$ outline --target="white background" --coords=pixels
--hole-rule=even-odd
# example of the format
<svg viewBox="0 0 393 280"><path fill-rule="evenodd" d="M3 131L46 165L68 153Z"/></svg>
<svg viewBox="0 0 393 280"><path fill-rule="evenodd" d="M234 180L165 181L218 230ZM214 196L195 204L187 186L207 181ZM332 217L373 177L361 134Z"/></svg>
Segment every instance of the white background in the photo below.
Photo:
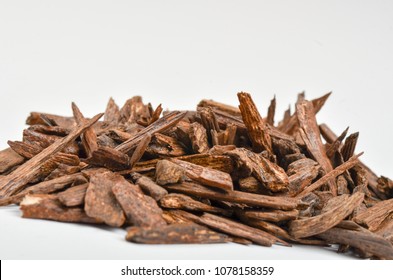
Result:
<svg viewBox="0 0 393 280"><path fill-rule="evenodd" d="M350 132L361 131L357 151L366 151L362 159L379 174L392 177L392 142L393 44L393 1L123 1L0 1L0 149L7 148L6 140L20 140L25 120L31 110L66 115L71 115L70 102L75 101L87 117L103 111L110 95L120 104L134 95L141 95L155 106L162 103L165 108L180 109L194 109L200 99L209 98L234 105L238 104L236 93L240 91L250 92L264 116L271 97L277 95L278 109L276 120L280 119L285 109L296 101L296 94L304 90L309 98L314 98L333 90L333 94L318 116L319 122L327 122L338 134L350 125ZM315 259L346 258L326 249L308 247L285 248L278 245L268 249L257 246L243 246L234 244L201 246L148 246L125 243L123 231L51 222L19 219L19 209L13 207L0 208L0 258L51 259L159 258L234 259Z"/></svg>

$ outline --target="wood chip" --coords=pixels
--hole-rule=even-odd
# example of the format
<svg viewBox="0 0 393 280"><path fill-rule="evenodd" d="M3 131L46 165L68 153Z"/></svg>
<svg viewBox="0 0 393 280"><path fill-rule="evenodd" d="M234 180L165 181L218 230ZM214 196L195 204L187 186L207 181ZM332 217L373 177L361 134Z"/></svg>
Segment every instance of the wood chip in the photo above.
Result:
<svg viewBox="0 0 393 280"><path fill-rule="evenodd" d="M225 243L231 240L227 235L214 232L202 226L192 223L182 223L180 224L173 224L155 229L135 227L130 228L127 233L126 239L132 242L148 244L197 244L220 243Z"/></svg>

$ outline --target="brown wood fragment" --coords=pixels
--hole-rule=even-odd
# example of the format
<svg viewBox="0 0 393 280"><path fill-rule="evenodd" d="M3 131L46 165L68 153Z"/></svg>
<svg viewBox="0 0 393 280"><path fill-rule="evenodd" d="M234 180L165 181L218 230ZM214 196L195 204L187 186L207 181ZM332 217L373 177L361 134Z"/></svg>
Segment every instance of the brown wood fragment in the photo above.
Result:
<svg viewBox="0 0 393 280"><path fill-rule="evenodd" d="M83 209L75 207L69 208L63 206L58 200L55 195L39 194L27 195L21 203L20 208L22 212L22 218L44 219L58 221L63 222L86 223L90 223L94 224L101 223L101 221L97 219L87 216Z"/></svg>
<svg viewBox="0 0 393 280"><path fill-rule="evenodd" d="M320 168L319 164L313 160L308 158L304 158L293 162L288 166L287 173L289 177L289 193L293 196L301 192L312 183L313 180L318 176Z"/></svg>
<svg viewBox="0 0 393 280"><path fill-rule="evenodd" d="M276 106L276 98L274 95L274 97L271 101L268 110L268 112L266 120L267 124L274 126L274 121Z"/></svg>
<svg viewBox="0 0 393 280"><path fill-rule="evenodd" d="M387 177L381 176L379 179L378 177L376 189L381 193L387 198L393 198L393 181Z"/></svg>
<svg viewBox="0 0 393 280"><path fill-rule="evenodd" d="M162 217L162 210L158 206L155 200L148 196L145 196L137 185L133 185L126 180L120 175L113 175L112 182L112 190L117 200L120 204L126 215L128 219L132 224L136 226L147 227L158 227L166 225L165 221Z"/></svg>
<svg viewBox="0 0 393 280"><path fill-rule="evenodd" d="M186 154L186 150L182 145L176 138L168 136L163 134L157 133L155 133L153 137L151 142L147 148L146 151L147 154L153 157L158 157L156 156L162 157L176 157L181 156Z"/></svg>
<svg viewBox="0 0 393 280"><path fill-rule="evenodd" d="M130 160L128 155L114 149L107 147L100 147L93 152L91 157L83 161L90 165L102 167L115 171L128 169Z"/></svg>
<svg viewBox="0 0 393 280"><path fill-rule="evenodd" d="M151 140L151 136L150 133L147 133L147 134L143 136L138 144L135 149L129 161L129 166L132 170L132 168L142 157L145 152L147 147L149 144Z"/></svg>
<svg viewBox="0 0 393 280"><path fill-rule="evenodd" d="M258 194L268 194L269 192L258 180L251 176L252 177L247 177L239 179L238 184L239 182L239 190L243 192L253 193Z"/></svg>
<svg viewBox="0 0 393 280"><path fill-rule="evenodd" d="M286 245L287 243L272 235L268 233L258 229L247 226L229 219L206 213L200 218L199 222L209 227L219 231L233 235L239 237L248 239L260 245L269 247L273 244L277 242Z"/></svg>
<svg viewBox="0 0 393 280"><path fill-rule="evenodd" d="M353 156L357 142L359 135L358 131L357 133L352 134L346 138L344 146L343 146L341 151L343 158L344 161L346 161L351 157Z"/></svg>
<svg viewBox="0 0 393 280"><path fill-rule="evenodd" d="M347 229L335 227L328 230L322 233L317 236L331 243L342 244L348 245L359 249L364 252L366 252L381 258L386 259L393 260L393 247L391 243L385 239L377 235L365 230L361 231Z"/></svg>
<svg viewBox="0 0 393 280"><path fill-rule="evenodd" d="M90 120L82 123L82 124L77 126L71 131L69 135L60 140L59 140L25 163L19 167L11 173L0 180L0 198L4 197L8 197L22 189L25 185L31 181L40 171L40 169L49 158L72 142L82 133L89 127L99 120L98 119L102 117L102 113L94 117Z"/></svg>
<svg viewBox="0 0 393 280"><path fill-rule="evenodd" d="M143 103L142 98L141 96L134 96L126 101L122 108L120 110L120 121L124 123L145 123L147 124L151 116L148 106Z"/></svg>
<svg viewBox="0 0 393 280"><path fill-rule="evenodd" d="M131 138L116 147L117 150L122 152L127 153L131 151L136 148L136 147L146 134L150 133L152 135L155 133L164 131L173 126L178 122L185 116L187 112L182 112L174 111L164 116L155 122L151 124L139 132Z"/></svg>
<svg viewBox="0 0 393 280"><path fill-rule="evenodd" d="M388 199L390 200L381 201L377 203L373 206L364 211L355 217L354 220L357 223L364 226L370 230L370 231L374 231L378 229L378 228L385 219L389 217L392 212L393 214L393 199Z"/></svg>
<svg viewBox="0 0 393 280"><path fill-rule="evenodd" d="M233 150L226 153L228 155L232 157L237 163L240 175L240 177L247 177L252 174L261 182L263 186L270 190L274 192L284 191L288 190L289 180L288 182L288 177L284 170L276 164L268 160L262 156L252 152L244 148L238 148Z"/></svg>
<svg viewBox="0 0 393 280"><path fill-rule="evenodd" d="M104 116L104 121L111 124L116 125L118 122L120 118L120 113L118 105L115 102L112 97L108 101Z"/></svg>
<svg viewBox="0 0 393 280"><path fill-rule="evenodd" d="M88 183L84 184L81 184L70 188L64 191L57 194L57 197L60 202L64 205L68 207L71 207L83 205L85 200L86 192L88 187Z"/></svg>
<svg viewBox="0 0 393 280"><path fill-rule="evenodd" d="M18 141L12 142L14 141L8 141L8 143L12 149L20 155L27 159L31 159L32 158L44 150L42 148L37 146ZM71 166L79 166L80 164L80 160L78 156L71 154L64 153L60 152L58 152L53 156L52 161L58 164L63 164Z"/></svg>
<svg viewBox="0 0 393 280"><path fill-rule="evenodd" d="M231 202L240 203L252 206L257 206L285 210L290 210L295 209L299 201L296 199L285 197L269 196L249 193L237 191L229 191L225 192L225 193L213 190L198 184L189 182L182 182L184 183L165 186L167 190L183 193L191 195L198 197L206 198L214 200L221 200Z"/></svg>
<svg viewBox="0 0 393 280"><path fill-rule="evenodd" d="M189 137L191 141L192 145L192 148L195 153L201 153L199 154L207 153L209 150L209 145L207 137L206 130L202 125L196 122L195 122L190 125L189 133Z"/></svg>
<svg viewBox="0 0 393 280"><path fill-rule="evenodd" d="M333 227L339 223L349 215L350 215L355 208L361 204L364 198L364 193L355 193L352 195L342 195L338 197L333 201L333 199L330 201L332 205L326 205L324 208L325 212L313 217L292 221L290 222L289 233L295 238L302 238L312 236L323 232Z"/></svg>
<svg viewBox="0 0 393 280"><path fill-rule="evenodd" d="M293 210L287 211L280 210L266 211L262 211L248 210L244 211L244 216L251 219L264 220L264 221L279 222L284 221L293 220L297 219L299 212L298 210L294 209Z"/></svg>
<svg viewBox="0 0 393 280"><path fill-rule="evenodd" d="M97 150L98 149L97 138L96 134L93 127L89 127L81 134L82 144L84 148L85 152L88 157L91 157L93 152ZM73 114L76 121L78 125L82 123L86 120L81 112L75 103L73 101L72 106Z"/></svg>
<svg viewBox="0 0 393 280"><path fill-rule="evenodd" d="M75 126L75 119L72 117L67 117L51 114L45 114L38 112L31 112L27 119L26 120L26 124L29 125L34 125L38 124L43 125L48 125L48 123L42 118L43 116L50 120L54 121L55 124L63 128L72 130L71 129Z"/></svg>
<svg viewBox="0 0 393 280"><path fill-rule="evenodd" d="M312 103L308 101L304 101L297 105L297 115L300 127L299 131L301 136L307 147L307 149L312 156L321 166L325 173L331 172L333 168L326 154L326 152L322 143L318 126L315 117L315 110ZM334 180L329 179L326 183L328 184L331 191L333 195L337 195L337 187Z"/></svg>
<svg viewBox="0 0 393 280"><path fill-rule="evenodd" d="M62 139L62 137L54 135L49 135L43 134L32 130L28 130L28 129L23 131L23 141L26 143L34 145L39 147L42 149L44 149L56 142L58 140ZM73 141L63 149L62 152L71 154L78 155L80 150L79 147L75 141Z"/></svg>
<svg viewBox="0 0 393 280"><path fill-rule="evenodd" d="M3 206L11 204L15 204L20 203L25 196L29 194L50 194L59 191L68 187L75 183L84 183L88 180L80 173L79 174L75 174L63 176L52 180L44 181L34 185L28 187L22 191L12 196L0 199L0 206Z"/></svg>
<svg viewBox="0 0 393 280"><path fill-rule="evenodd" d="M195 164L180 160L176 159L171 159L171 161L184 169L186 176L202 184L213 187L221 189L226 191L229 190L233 190L233 183L231 178L229 174L224 172L213 169L200 166Z"/></svg>
<svg viewBox="0 0 393 280"><path fill-rule="evenodd" d="M135 184L139 186L143 191L145 194L150 196L157 201L158 201L163 197L168 194L167 190L162 187L154 182L154 181L147 177L137 173L131 173L130 176Z"/></svg>
<svg viewBox="0 0 393 280"><path fill-rule="evenodd" d="M126 238L128 241L147 244L196 244L219 243L225 243L232 240L227 235L218 233L210 230L205 227L192 223L182 223L180 224L173 224L154 229L148 228L133 227L128 230Z"/></svg>
<svg viewBox="0 0 393 280"><path fill-rule="evenodd" d="M328 143L326 146L326 155L329 157L327 158L332 158L339 149L341 146L341 144L345 137L349 129L349 127L347 127L340 136L335 139L332 143Z"/></svg>
<svg viewBox="0 0 393 280"><path fill-rule="evenodd" d="M361 153L357 155L352 157L347 161L333 170L328 173L318 180L304 189L297 197L304 197L306 194L319 188L327 182L332 179L333 179L344 172L345 171L351 168L357 164L358 162L358 158L364 153Z"/></svg>
<svg viewBox="0 0 393 280"><path fill-rule="evenodd" d="M265 150L270 154L268 155L273 155L272 145L271 141L270 136L267 132L266 126L264 121L260 115L258 111L256 106L251 97L248 93L241 92L237 94L240 103L239 108L242 114L242 118L246 127L255 152L261 152Z"/></svg>
<svg viewBox="0 0 393 280"><path fill-rule="evenodd" d="M0 174L5 172L23 163L24 162L24 158L17 153L12 149L11 148L7 148L7 149L0 151Z"/></svg>
<svg viewBox="0 0 393 280"><path fill-rule="evenodd" d="M164 208L171 209L180 209L189 211L206 212L217 214L220 214L226 216L230 216L232 213L232 211L212 206L193 199L190 197L182 194L172 193L161 198L160 202L160 206Z"/></svg>
<svg viewBox="0 0 393 280"><path fill-rule="evenodd" d="M86 192L84 209L89 217L95 218L103 221L108 225L115 227L121 227L124 223L126 219L123 211L121 207L117 201L112 191L112 187L115 182L114 182L117 177L114 173L108 171L106 172L96 172L91 175L89 185Z"/></svg>
<svg viewBox="0 0 393 280"><path fill-rule="evenodd" d="M239 109L239 108L225 104L211 100L203 99L205 100L200 101L197 107L200 108L212 108L219 111L227 113L234 116L241 117L241 113Z"/></svg>
<svg viewBox="0 0 393 280"><path fill-rule="evenodd" d="M161 160L157 162L156 171L156 180L157 184L161 185L165 185L170 184L183 182L188 177L186 177L184 168L168 160Z"/></svg>

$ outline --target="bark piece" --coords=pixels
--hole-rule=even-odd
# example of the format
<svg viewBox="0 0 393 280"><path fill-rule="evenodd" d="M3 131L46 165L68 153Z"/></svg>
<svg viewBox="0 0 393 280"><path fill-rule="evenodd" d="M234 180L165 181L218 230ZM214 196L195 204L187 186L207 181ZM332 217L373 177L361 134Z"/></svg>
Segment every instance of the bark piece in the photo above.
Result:
<svg viewBox="0 0 393 280"><path fill-rule="evenodd" d="M269 155L273 155L272 145L271 141L270 136L267 132L266 126L264 121L260 115L258 111L256 106L251 97L248 93L241 92L237 94L240 104L239 108L241 112L244 123L247 128L248 133L251 141L253 145L253 150L256 152L261 152L264 150L268 151Z"/></svg>
<svg viewBox="0 0 393 280"><path fill-rule="evenodd" d="M5 172L23 163L24 162L24 158L17 153L12 149L11 148L7 148L7 149L0 151L0 174Z"/></svg>
<svg viewBox="0 0 393 280"><path fill-rule="evenodd" d="M268 160L263 157L248 150L244 148L239 148L232 150L225 154L230 156L237 162L239 175L241 177L247 177L253 175L268 189L274 192L287 191L289 183L288 177L284 170L276 164Z"/></svg>
<svg viewBox="0 0 393 280"><path fill-rule="evenodd" d="M358 131L357 133L352 134L346 138L345 143L341 150L342 156L343 156L343 160L346 161L351 157L353 156L356 146L359 135Z"/></svg>
<svg viewBox="0 0 393 280"><path fill-rule="evenodd" d="M216 214L220 214L225 216L229 216L233 213L230 211L209 205L193 199L190 197L182 194L172 193L163 197L160 201L160 206L164 208L173 209L179 209L191 211L203 212L207 212Z"/></svg>
<svg viewBox="0 0 393 280"><path fill-rule="evenodd" d="M195 122L190 125L189 133L189 137L191 141L193 151L200 154L207 153L209 150L209 145L206 130L202 125L196 122Z"/></svg>
<svg viewBox="0 0 393 280"><path fill-rule="evenodd" d="M276 106L276 98L274 95L274 97L271 101L268 110L268 112L266 120L267 124L271 125L272 126L274 125L274 121Z"/></svg>
<svg viewBox="0 0 393 280"><path fill-rule="evenodd" d="M129 165L131 169L142 157L145 152L147 147L149 144L151 140L151 136L150 133L147 133L146 135L141 138L141 140L136 147L129 161Z"/></svg>
<svg viewBox="0 0 393 280"><path fill-rule="evenodd" d="M84 148L85 152L88 157L91 157L94 151L98 150L97 137L93 127L89 127L81 134L82 144ZM72 106L72 108L75 120L78 125L82 123L86 120L81 112L75 103L73 101Z"/></svg>
<svg viewBox="0 0 393 280"><path fill-rule="evenodd" d="M216 170L209 168L203 167L195 164L180 160L176 159L171 159L172 162L183 168L184 168L186 176L202 184L213 187L221 189L226 191L233 190L233 185L232 180L229 174Z"/></svg>
<svg viewBox="0 0 393 280"><path fill-rule="evenodd" d="M86 178L82 174L78 173L76 174L68 175L57 178L51 180L45 181L39 183L28 187L22 191L12 196L0 199L0 206L3 206L11 204L15 204L20 203L25 196L31 194L50 194L64 189L76 183L78 184L87 182Z"/></svg>
<svg viewBox="0 0 393 280"><path fill-rule="evenodd" d="M120 118L120 113L118 105L115 102L112 97L108 101L104 116L104 121L111 124L116 125L117 125L118 122Z"/></svg>
<svg viewBox="0 0 393 280"><path fill-rule="evenodd" d="M123 211L121 207L117 201L112 191L112 187L114 184L115 179L117 179L117 175L109 171L103 173L99 172L93 173L90 177L90 181L86 193L85 200L85 204L84 208L88 216L101 220L110 226L117 227L121 227L124 223L126 219Z"/></svg>
<svg viewBox="0 0 393 280"><path fill-rule="evenodd" d="M298 220L292 221L290 224L289 231L291 235L295 238L302 238L312 236L323 232L333 227L339 223L349 215L350 215L355 208L361 204L364 198L364 193L356 193L351 196L347 195L338 196L331 206L325 206L323 210L325 209L325 212L318 215L314 217Z"/></svg>
<svg viewBox="0 0 393 280"><path fill-rule="evenodd" d="M258 211L250 210L244 211L244 216L251 219L255 219L274 222L279 222L283 221L294 220L298 218L299 212L298 210L294 209L293 210L287 211L278 210L268 211Z"/></svg>
<svg viewBox="0 0 393 280"><path fill-rule="evenodd" d="M293 196L301 192L312 183L313 180L318 176L320 168L319 164L313 160L308 158L304 158L291 163L288 167L287 173L289 177L289 193Z"/></svg>
<svg viewBox="0 0 393 280"><path fill-rule="evenodd" d="M211 100L204 99L199 102L197 107L200 108L212 108L219 111L227 113L234 116L241 117L241 113L239 109L239 108L225 104Z"/></svg>
<svg viewBox="0 0 393 280"><path fill-rule="evenodd" d="M312 156L321 166L325 173L331 172L333 168L327 156L323 145L321 140L319 128L316 121L315 116L315 110L312 102L304 101L297 105L297 115L300 127L299 131L301 136L307 147L307 149ZM334 180L330 179L327 182L331 191L332 191L333 195L337 195L337 187Z"/></svg>
<svg viewBox="0 0 393 280"><path fill-rule="evenodd" d="M157 162L156 171L156 180L157 184L162 185L160 186L170 184L183 182L187 178L185 172L184 168L168 160L161 160Z"/></svg>
<svg viewBox="0 0 393 280"><path fill-rule="evenodd" d="M155 157L159 156L172 157L176 157L181 156L186 154L186 150L182 145L177 139L163 134L157 133L155 133L150 144L147 148L146 152L151 156Z"/></svg>
<svg viewBox="0 0 393 280"><path fill-rule="evenodd" d="M378 228L385 219L389 217L392 212L393 214L393 199L388 199L390 200L381 201L355 217L354 220L357 223L364 226L370 230L370 231L374 231L378 229Z"/></svg>
<svg viewBox="0 0 393 280"><path fill-rule="evenodd" d="M182 182L184 183L165 186L167 190L174 191L208 199L238 203L244 204L252 206L257 206L285 210L290 210L295 209L299 201L296 199L285 197L270 196L248 193L237 191L229 191L225 192L225 193L213 190L198 184L189 182Z"/></svg>
<svg viewBox="0 0 393 280"><path fill-rule="evenodd" d="M98 219L92 218L86 215L83 209L75 207L71 208L64 207L58 200L55 195L49 195L35 194L26 196L21 203L20 208L22 212L22 218L44 219L58 221L63 222L86 223L90 223L95 224L102 222Z"/></svg>
<svg viewBox="0 0 393 280"><path fill-rule="evenodd" d="M185 116L187 112L182 112L174 111L164 116L155 122L151 124L123 143L116 147L117 150L122 152L127 153L135 149L139 142L143 139L144 135L149 133L152 135L155 133L164 131L173 126L178 122Z"/></svg>
<svg viewBox="0 0 393 280"><path fill-rule="evenodd" d="M287 243L272 235L268 233L258 229L247 226L229 219L206 213L200 218L199 222L209 227L219 231L243 238L248 239L260 245L269 247L273 244L277 242L284 244L288 244Z"/></svg>
<svg viewBox="0 0 393 280"><path fill-rule="evenodd" d="M239 182L239 190L243 192L253 193L258 194L268 194L269 192L258 180L251 176L252 177L248 177L239 179L238 184Z"/></svg>
<svg viewBox="0 0 393 280"><path fill-rule="evenodd" d="M85 162L91 165L95 166L104 167L110 170L115 171L124 170L129 168L130 158L125 154L121 152L111 148L107 147L100 147L92 153L91 157L85 160Z"/></svg>
<svg viewBox="0 0 393 280"><path fill-rule="evenodd" d="M347 161L341 165L337 167L312 184L305 188L297 197L303 197L310 192L316 190L330 180L333 179L347 170L351 168L357 164L358 162L358 158L364 153L361 153L357 155L352 157Z"/></svg>
<svg viewBox="0 0 393 280"><path fill-rule="evenodd" d="M359 249L364 252L366 252L381 258L386 259L393 260L393 248L391 243L385 239L379 236L368 231L360 231L341 228L336 227L328 230L322 233L317 236L331 243L350 245L351 246Z"/></svg>
<svg viewBox="0 0 393 280"><path fill-rule="evenodd" d="M152 180L149 178L145 176L143 176L137 173L131 173L130 175L135 184L139 186L143 191L146 194L150 196L157 201L158 201L163 197L168 194L167 190L157 184Z"/></svg>
<svg viewBox="0 0 393 280"><path fill-rule="evenodd" d="M31 159L23 164L11 173L0 180L0 198L4 197L8 197L21 190L28 183L34 178L35 178L40 171L40 169L48 160L54 154L58 152L72 142L82 133L89 127L99 120L98 119L102 117L102 114L99 114L88 121L84 122L80 125L76 126L65 138L61 139L47 148Z"/></svg>
<svg viewBox="0 0 393 280"><path fill-rule="evenodd" d="M117 200L120 204L126 215L128 219L133 225L143 227L159 227L167 225L165 221L162 217L162 210L158 206L155 200L150 197L143 194L139 187L130 183L121 176L119 175L114 175L112 182L113 185L112 190Z"/></svg>
<svg viewBox="0 0 393 280"><path fill-rule="evenodd" d="M183 223L179 224L173 224L162 227L156 229L135 227L130 228L127 233L126 239L132 242L148 244L197 244L220 243L226 243L232 240L227 235L218 233L210 230L205 227L192 223Z"/></svg>
<svg viewBox="0 0 393 280"><path fill-rule="evenodd" d="M87 189L89 184L87 183L85 184L81 184L70 188L64 191L57 194L57 197L60 202L64 205L68 207L71 207L83 205L84 203L85 198Z"/></svg>

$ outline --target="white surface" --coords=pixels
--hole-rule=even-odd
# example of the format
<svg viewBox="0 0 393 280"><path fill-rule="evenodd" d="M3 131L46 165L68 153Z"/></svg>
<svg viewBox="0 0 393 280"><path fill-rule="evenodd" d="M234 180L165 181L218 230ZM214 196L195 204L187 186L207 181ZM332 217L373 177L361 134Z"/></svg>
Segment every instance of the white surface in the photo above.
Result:
<svg viewBox="0 0 393 280"><path fill-rule="evenodd" d="M366 151L362 160L379 174L393 177L391 140L393 136L391 106L393 99L393 1L387 1L6 1L0 3L0 148L6 148L6 140L20 140L25 119L31 110L67 115L71 115L70 102L75 101L87 117L103 111L110 95L120 104L133 95L141 95L155 106L162 102L164 107L179 109L194 109L199 99L206 98L237 105L236 92L243 90L252 94L262 113L266 112L270 100L276 93L278 105L277 121L290 103L294 103L297 93L304 90L310 99L330 91L334 93L318 116L319 122L327 122L338 134L349 125L351 132L361 131L357 151ZM146 246L129 244L124 241L124 232L86 226L20 219L16 207L0 208L0 258L99 258L240 258L323 259L344 257L325 249L275 246L269 249L256 246L242 246L234 244L201 246Z"/></svg>

